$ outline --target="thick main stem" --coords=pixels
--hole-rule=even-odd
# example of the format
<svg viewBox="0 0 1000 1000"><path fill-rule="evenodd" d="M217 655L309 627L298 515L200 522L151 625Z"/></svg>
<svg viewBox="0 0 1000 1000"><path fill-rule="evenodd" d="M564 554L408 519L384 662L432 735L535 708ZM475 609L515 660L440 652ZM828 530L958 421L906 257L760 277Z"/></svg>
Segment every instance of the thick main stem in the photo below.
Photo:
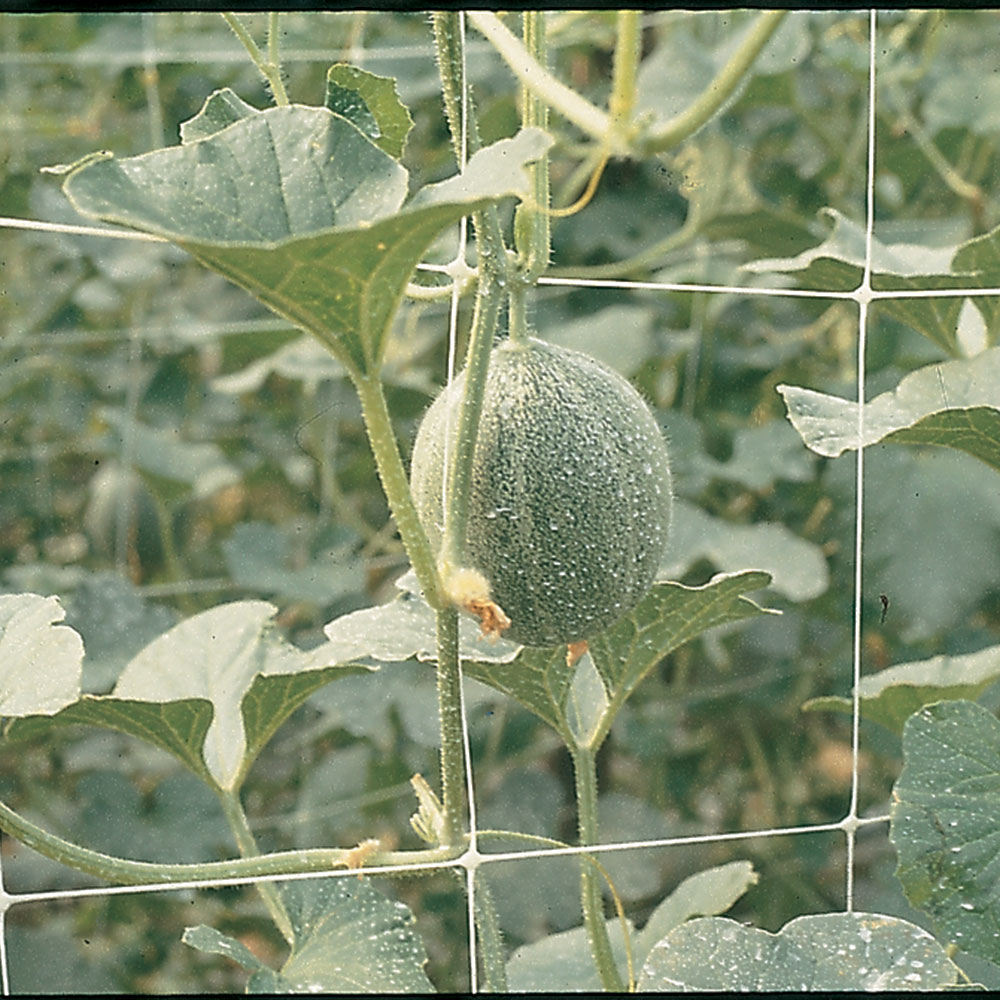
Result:
<svg viewBox="0 0 1000 1000"><path fill-rule="evenodd" d="M451 847L459 843L463 834L465 815L465 784L464 745L461 710L461 679L459 649L459 623L457 609L446 608L438 611L436 616L438 656L437 677L439 720L441 738L440 761L444 826L441 846Z"/></svg>
<svg viewBox="0 0 1000 1000"><path fill-rule="evenodd" d="M378 376L354 375L353 381L361 403L364 421L386 498L426 601L436 610L446 605L434 556L414 504L385 399L381 381Z"/></svg>
<svg viewBox="0 0 1000 1000"><path fill-rule="evenodd" d="M581 858L581 903L592 954L604 989L616 993L625 992L625 986L614 958L604 914L600 879L593 865L586 858ZM570 749L574 770L578 815L579 838L581 845L598 843L596 751L590 748L570 745Z"/></svg>

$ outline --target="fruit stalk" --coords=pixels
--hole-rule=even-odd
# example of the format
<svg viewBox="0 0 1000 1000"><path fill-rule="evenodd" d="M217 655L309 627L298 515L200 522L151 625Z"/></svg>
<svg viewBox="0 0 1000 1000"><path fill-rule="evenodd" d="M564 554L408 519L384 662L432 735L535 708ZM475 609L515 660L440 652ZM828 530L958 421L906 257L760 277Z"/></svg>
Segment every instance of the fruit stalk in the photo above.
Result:
<svg viewBox="0 0 1000 1000"><path fill-rule="evenodd" d="M593 865L585 858L580 858L581 902L592 955L604 989L610 992L621 994L626 991L613 955L604 914L600 879ZM591 748L570 744L569 748L573 764L577 804L579 841L581 845L596 844L598 840L597 784L595 751Z"/></svg>

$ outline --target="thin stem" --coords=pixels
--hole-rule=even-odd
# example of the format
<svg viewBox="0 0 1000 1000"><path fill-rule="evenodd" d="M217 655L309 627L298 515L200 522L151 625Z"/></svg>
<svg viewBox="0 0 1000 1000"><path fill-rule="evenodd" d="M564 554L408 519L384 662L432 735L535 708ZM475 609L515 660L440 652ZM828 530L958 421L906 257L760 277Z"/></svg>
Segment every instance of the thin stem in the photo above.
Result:
<svg viewBox="0 0 1000 1000"><path fill-rule="evenodd" d="M19 814L0 801L0 829L34 851L69 867L115 884L136 885L181 883L225 879L251 879L270 875L324 872L346 866L353 849L312 849L288 851L223 861L188 864L144 862L109 855L80 846L46 831ZM377 853L366 859L369 866L411 866L417 864L444 864L455 859L462 851L457 847Z"/></svg>
<svg viewBox="0 0 1000 1000"><path fill-rule="evenodd" d="M523 203L518 207L515 234L517 248L522 261L523 280L534 282L548 266L550 254L550 217L548 211L550 201L548 153L528 167L531 184L531 204ZM535 10L522 13L524 46L544 70L547 66L546 16L545 11ZM537 127L543 130L548 130L548 105L522 83L521 92L521 113L522 127Z"/></svg>
<svg viewBox="0 0 1000 1000"><path fill-rule="evenodd" d="M238 790L220 790L218 796L225 816L236 841L241 857L259 857L260 853L241 803ZM295 935L291 922L277 886L269 882L262 882L256 886L273 920L289 944L293 944Z"/></svg>
<svg viewBox="0 0 1000 1000"><path fill-rule="evenodd" d="M699 96L688 108L665 125L652 133L643 144L645 153L662 152L679 144L708 122L734 92L761 51L776 31L788 10L762 12L742 43Z"/></svg>
<svg viewBox="0 0 1000 1000"><path fill-rule="evenodd" d="M354 374L353 381L361 403L363 416L370 443L387 501L426 600L436 610L445 606L436 561L414 505L407 475L402 462L381 382L378 376Z"/></svg>
<svg viewBox="0 0 1000 1000"><path fill-rule="evenodd" d="M612 76L612 90L609 103L611 113L621 131L627 133L635 107L637 93L636 82L641 45L641 16L639 10L618 10L617 27Z"/></svg>
<svg viewBox="0 0 1000 1000"><path fill-rule="evenodd" d="M610 116L558 80L534 59L522 43L493 12L479 10L466 13L471 22L491 43L521 82L530 90L584 132L597 140L613 142L613 152L624 154L627 150L623 140L614 137L613 123Z"/></svg>
<svg viewBox="0 0 1000 1000"><path fill-rule="evenodd" d="M276 105L283 106L290 104L281 76L280 66L277 60L277 31L269 32L268 46L270 58L265 57L251 35L234 14L222 11L222 16L247 51L250 57L270 87ZM277 15L272 13L271 18L276 19ZM269 25L274 24L273 20Z"/></svg>
<svg viewBox="0 0 1000 1000"><path fill-rule="evenodd" d="M509 333L511 343L526 346L529 338L529 331L526 308L526 286L518 281L512 285L509 295Z"/></svg>
<svg viewBox="0 0 1000 1000"><path fill-rule="evenodd" d="M472 468L487 374L505 281L494 274L485 253L486 241L481 239L478 244L480 255L480 284L475 307L464 373L465 378L462 397L456 415L455 446L447 479L445 521L441 558L445 571L463 566L472 476ZM504 251L501 255L501 263L505 264Z"/></svg>
<svg viewBox="0 0 1000 1000"><path fill-rule="evenodd" d="M459 843L463 834L465 811L464 807L465 773L464 748L461 709L461 678L459 654L459 626L458 613L455 608L446 608L438 611L436 616L438 653L437 676L439 716L441 735L440 759L443 809L444 815L443 846L449 847Z"/></svg>
<svg viewBox="0 0 1000 1000"><path fill-rule="evenodd" d="M587 860L581 857L580 881L582 907L592 954L604 989L619 994L625 990L612 950L604 914L601 884ZM596 844L598 840L596 753L592 748L569 745L574 769L578 816L579 837L581 845Z"/></svg>

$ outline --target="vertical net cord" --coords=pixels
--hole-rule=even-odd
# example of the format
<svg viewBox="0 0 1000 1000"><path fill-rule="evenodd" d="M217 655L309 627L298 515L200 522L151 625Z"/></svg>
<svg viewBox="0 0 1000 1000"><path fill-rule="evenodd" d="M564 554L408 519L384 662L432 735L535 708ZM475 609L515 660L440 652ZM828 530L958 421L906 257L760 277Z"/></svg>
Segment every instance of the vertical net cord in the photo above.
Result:
<svg viewBox="0 0 1000 1000"><path fill-rule="evenodd" d="M855 461L856 500L855 513L855 551L852 686L852 775L849 812L844 823L846 839L845 908L849 914L854 911L856 833L858 824L860 725L860 699L859 688L861 676L863 585L864 446L866 382L866 350L869 309L872 298L871 283L874 212L875 136L875 80L877 11L871 8L869 15L868 136L866 182L866 229L865 262L861 285L856 294L859 310L857 377L857 445Z"/></svg>
<svg viewBox="0 0 1000 1000"><path fill-rule="evenodd" d="M469 822L469 846L463 861L465 877L470 990L473 994L478 992L478 966L475 909L475 876L478 856L476 811L468 721L464 695L464 684L460 682L459 690L466 792ZM451 387L454 380L457 357L457 335L459 304L462 291L462 276L467 267L468 217L463 217L459 224L459 238L457 254L452 266L452 289L449 317L449 339L447 369L447 386ZM458 18L462 55L461 78L461 110L459 171L464 172L468 159L469 131L468 127L469 109L466 45L466 13L461 11ZM449 449L453 408L446 411L442 476L442 509L447 519L447 486L450 463Z"/></svg>

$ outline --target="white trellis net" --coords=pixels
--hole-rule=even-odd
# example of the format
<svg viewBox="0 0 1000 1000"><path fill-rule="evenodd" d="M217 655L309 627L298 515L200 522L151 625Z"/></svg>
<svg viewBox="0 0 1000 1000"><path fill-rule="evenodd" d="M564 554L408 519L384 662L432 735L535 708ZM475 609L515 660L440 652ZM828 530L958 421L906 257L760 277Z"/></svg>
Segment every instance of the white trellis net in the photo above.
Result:
<svg viewBox="0 0 1000 1000"><path fill-rule="evenodd" d="M46 44L23 15L0 16L0 87L0 142L7 149L8 165L39 167L34 151L62 130L83 150L112 146L124 156L175 141L164 119L158 73L169 64L191 65L194 86L203 95L225 80L256 84L255 74L240 46L224 30L204 32L209 15L143 15L120 18L121 44L118 48L70 45L68 25L52 18L52 37ZM124 412L134 421L138 408L141 353L179 339L205 343L221 333L284 329L287 325L254 312L233 319L210 307L201 313L179 306L175 323L138 314L127 330L50 330L40 313L60 288L31 288L31 274L14 259L5 259L5 286L39 298L32 330L4 329L8 345L20 341L39 365L59 347L119 342L125 347L109 377L120 381ZM861 286L853 292L811 292L774 288L577 279L571 276L542 278L543 289L594 287L652 294L682 292L734 296L811 297L855 303L857 311L856 369L857 399L865 399L866 334L871 303L891 293L874 291L869 280L874 209L875 101L877 13L856 10L841 15L863 24L868 31L869 73L864 111L867 140L866 268ZM843 839L846 909L854 908L856 834L861 825L885 825L888 817L859 815L859 724L856 704L852 730L851 790L846 814L834 822L638 840L584 849L602 858L621 852L777 838L829 835ZM128 280L129 253L121 248L141 249L143 236L80 224L56 193L30 205L23 216L0 219L0 240L13 249L12 235L28 231L32 246L49 260L65 258L67 268L78 267L78 246L102 240L108 266ZM308 14L316 22L315 47L287 44L281 55L290 68L311 64L323 68L340 58L388 75L405 60L432 61L429 26L424 23L427 45L384 47L368 40L364 13ZM64 116L37 91L55 70L81 88L106 86L101 70L116 66L134 73L133 120L144 124L127 137L97 135L92 122L75 114ZM181 886L79 887L70 880L64 886L44 891L0 891L0 922L9 930L11 913L22 907L55 904L70 908L93 896L179 894L233 883L213 881ZM477 962L473 912L474 874L479 867L580 853L578 848L541 848L507 853L480 853L476 840L477 818L474 773L471 763L467 774L473 833L470 850L453 864L466 872L469 981L476 988ZM856 451L854 579L838 581L843 591L853 587L853 681L861 676L862 547L864 451ZM58 440L38 439L26 453L12 454L0 441L0 458L31 461L48 487L63 446ZM225 590L226 581L193 579L173 587L148 588L150 594ZM321 42L333 19L350 20L348 31L338 30L341 48L333 50ZM5 933L1 956L4 993L16 987L9 977L10 940ZM470 31L468 59L485 59L490 47ZM121 463L131 464L137 443L125 430ZM466 236L464 225L457 239L459 259L464 260ZM449 312L453 333L458 319L457 299ZM126 569L124 550L119 544L116 555L120 570ZM449 366L455 365L454 336ZM17 854L8 837L4 847ZM41 945L36 961L45 962ZM33 44L25 41L30 26Z"/></svg>

